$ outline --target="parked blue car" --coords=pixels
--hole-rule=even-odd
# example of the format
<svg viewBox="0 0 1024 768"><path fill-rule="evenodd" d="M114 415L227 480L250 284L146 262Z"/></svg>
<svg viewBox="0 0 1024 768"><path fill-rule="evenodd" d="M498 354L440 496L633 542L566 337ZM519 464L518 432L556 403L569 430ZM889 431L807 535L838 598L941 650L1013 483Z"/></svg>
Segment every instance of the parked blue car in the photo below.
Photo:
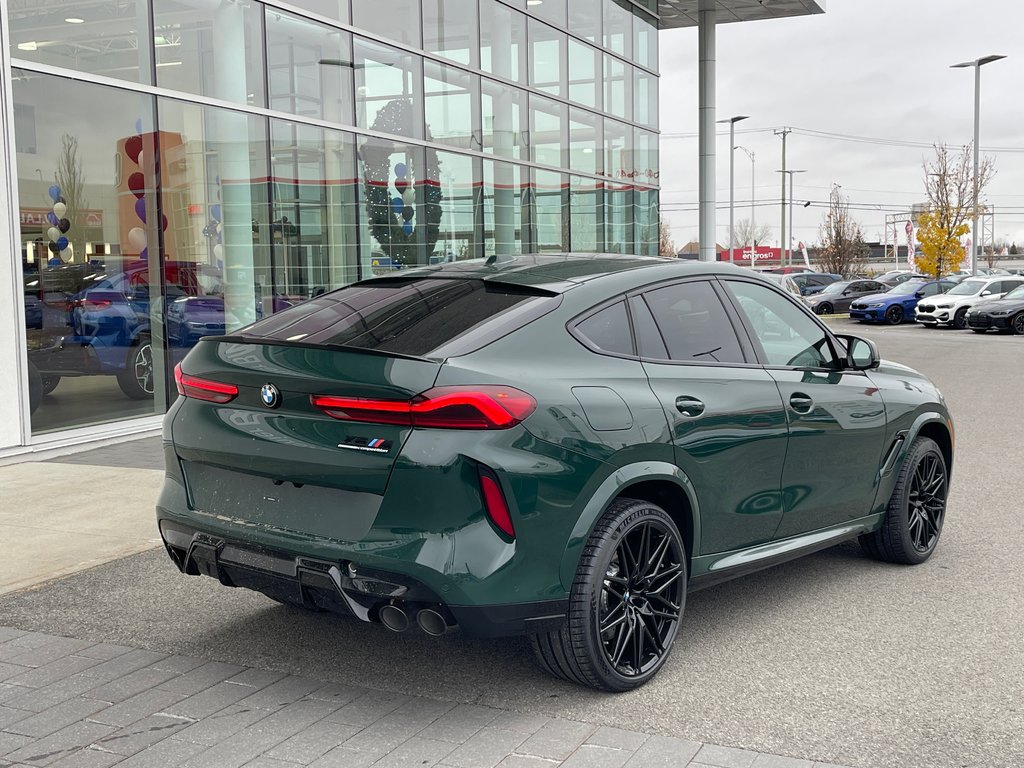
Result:
<svg viewBox="0 0 1024 768"><path fill-rule="evenodd" d="M908 319L914 320L914 311L920 299L944 293L955 285L955 281L944 279L930 281L915 279L900 283L884 293L870 295L859 298L850 305L850 317L864 322L883 322L894 325L898 325Z"/></svg>

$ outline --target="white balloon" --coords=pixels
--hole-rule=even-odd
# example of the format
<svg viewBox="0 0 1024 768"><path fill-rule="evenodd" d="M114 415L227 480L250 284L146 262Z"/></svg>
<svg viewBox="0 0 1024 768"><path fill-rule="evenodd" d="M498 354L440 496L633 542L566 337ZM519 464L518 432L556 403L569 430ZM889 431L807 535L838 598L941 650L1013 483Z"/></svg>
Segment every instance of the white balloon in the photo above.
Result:
<svg viewBox="0 0 1024 768"><path fill-rule="evenodd" d="M67 207L65 203L61 202L58 202L53 205L53 211L56 216L60 219L64 218L67 211Z"/></svg>
<svg viewBox="0 0 1024 768"><path fill-rule="evenodd" d="M47 236L51 242L56 242L61 236L60 230L56 227L50 227L47 231Z"/></svg>
<svg viewBox="0 0 1024 768"><path fill-rule="evenodd" d="M66 248L61 251L60 254L62 258L66 262L73 260L73 249L70 243Z"/></svg>
<svg viewBox="0 0 1024 768"><path fill-rule="evenodd" d="M147 247L147 237L145 231L139 227L135 227L130 230L128 234L129 243L135 250L140 251Z"/></svg>
<svg viewBox="0 0 1024 768"><path fill-rule="evenodd" d="M215 245L214 244L213 253L217 260L223 260L224 246L219 243Z"/></svg>
<svg viewBox="0 0 1024 768"><path fill-rule="evenodd" d="M415 190L411 188L408 188L403 192L402 197L403 201L406 206L411 206L415 205L416 197Z"/></svg>

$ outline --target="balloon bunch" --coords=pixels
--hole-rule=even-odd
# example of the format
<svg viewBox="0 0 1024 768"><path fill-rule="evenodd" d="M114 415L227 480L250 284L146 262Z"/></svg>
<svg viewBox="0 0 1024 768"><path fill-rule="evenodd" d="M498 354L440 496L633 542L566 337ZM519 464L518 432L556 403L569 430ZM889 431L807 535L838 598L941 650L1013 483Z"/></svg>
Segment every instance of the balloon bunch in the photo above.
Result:
<svg viewBox="0 0 1024 768"><path fill-rule="evenodd" d="M144 260L148 258L148 238L145 226L147 222L146 178L143 172L144 162L144 143L141 134L141 120L137 120L136 125L136 134L128 138L125 142L125 152L127 156L135 165L137 169L129 175L127 184L129 189L136 198L134 209L137 216L143 226L133 226L128 233L128 238L131 248L138 253L139 258ZM167 216L161 215L161 229L166 231L168 224Z"/></svg>
<svg viewBox="0 0 1024 768"><path fill-rule="evenodd" d="M414 230L415 204L416 197L414 188L407 179L408 169L406 164L399 162L394 167L395 178L393 185L401 196L395 196L391 202L392 208L396 217L401 216L403 233L407 236L411 236Z"/></svg>
<svg viewBox="0 0 1024 768"><path fill-rule="evenodd" d="M48 188L48 194L53 207L46 215L47 228L45 233L49 241L48 248L55 260L59 256L61 260L65 262L69 260L73 254L68 239L66 235L70 229L71 225L70 220L66 217L67 209L66 200L62 197L60 186L55 183Z"/></svg>
<svg viewBox="0 0 1024 768"><path fill-rule="evenodd" d="M218 266L222 266L224 254L222 212L222 207L220 203L216 203L210 206L210 213L211 219L204 232L209 231L209 236L215 239L216 243L213 246L213 256ZM219 184L219 177L217 178L218 188L217 198L220 199Z"/></svg>

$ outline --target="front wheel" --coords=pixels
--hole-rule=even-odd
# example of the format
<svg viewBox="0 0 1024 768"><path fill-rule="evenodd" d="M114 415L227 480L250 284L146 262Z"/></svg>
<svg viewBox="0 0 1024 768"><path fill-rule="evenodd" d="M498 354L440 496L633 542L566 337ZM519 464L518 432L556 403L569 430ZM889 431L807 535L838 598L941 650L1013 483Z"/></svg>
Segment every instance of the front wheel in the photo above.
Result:
<svg viewBox="0 0 1024 768"><path fill-rule="evenodd" d="M567 619L561 630L533 635L532 643L540 664L552 674L589 687L615 692L635 689L650 680L666 662L677 634L686 599L687 571L684 543L675 523L663 509L648 502L619 498L606 511L587 540L570 594L570 605Z"/></svg>
<svg viewBox="0 0 1024 768"><path fill-rule="evenodd" d="M1024 312L1020 312L1011 320L1011 328L1014 334L1020 335L1024 335Z"/></svg>
<svg viewBox="0 0 1024 768"><path fill-rule="evenodd" d="M912 445L901 469L881 527L875 532L861 536L860 541L865 551L874 558L893 563L908 564L920 564L929 558L937 545L944 521L948 488L948 469L943 455L937 444L929 438L919 437Z"/></svg>
<svg viewBox="0 0 1024 768"><path fill-rule="evenodd" d="M118 385L126 396L135 400L143 400L152 398L154 394L154 371L153 352L151 340L148 336L144 335L138 338L130 349L127 357L125 370L117 375Z"/></svg>
<svg viewBox="0 0 1024 768"><path fill-rule="evenodd" d="M58 375L42 375L42 392L44 396L48 395L54 391L58 385L62 377Z"/></svg>
<svg viewBox="0 0 1024 768"><path fill-rule="evenodd" d="M966 320L967 308L961 308L956 312L952 321L952 326L956 329L962 329L966 328Z"/></svg>
<svg viewBox="0 0 1024 768"><path fill-rule="evenodd" d="M829 315L833 313L833 307L830 303L824 302L825 303L818 304L815 308L815 313L819 315Z"/></svg>
<svg viewBox="0 0 1024 768"><path fill-rule="evenodd" d="M891 325L898 325L902 323L904 319L904 312L901 306L893 305L885 312L885 321Z"/></svg>

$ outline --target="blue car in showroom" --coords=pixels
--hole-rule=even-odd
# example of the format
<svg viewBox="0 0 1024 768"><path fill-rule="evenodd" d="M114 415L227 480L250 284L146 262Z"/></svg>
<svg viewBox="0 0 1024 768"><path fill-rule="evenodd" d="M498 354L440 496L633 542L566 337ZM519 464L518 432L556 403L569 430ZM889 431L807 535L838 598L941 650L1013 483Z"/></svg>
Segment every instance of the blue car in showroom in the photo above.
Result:
<svg viewBox="0 0 1024 768"><path fill-rule="evenodd" d="M957 281L944 279L930 281L918 279L908 280L896 285L887 292L860 297L850 305L850 317L864 322L876 322L897 325L908 319L914 320L914 311L920 299L944 293L954 287Z"/></svg>

